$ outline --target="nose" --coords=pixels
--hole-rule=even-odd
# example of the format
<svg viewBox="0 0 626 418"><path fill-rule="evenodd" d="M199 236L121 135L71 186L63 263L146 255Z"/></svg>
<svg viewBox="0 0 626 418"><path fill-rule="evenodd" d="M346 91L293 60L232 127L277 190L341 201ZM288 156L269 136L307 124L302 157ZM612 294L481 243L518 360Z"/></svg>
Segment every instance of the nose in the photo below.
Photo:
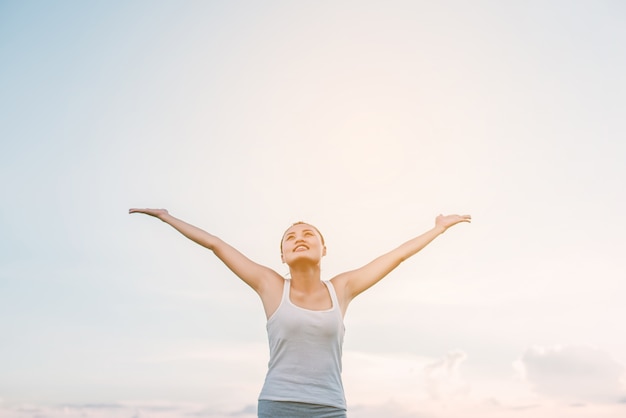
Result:
<svg viewBox="0 0 626 418"><path fill-rule="evenodd" d="M295 239L295 243L300 243L307 242L307 238L305 234L304 233L300 233L296 235Z"/></svg>

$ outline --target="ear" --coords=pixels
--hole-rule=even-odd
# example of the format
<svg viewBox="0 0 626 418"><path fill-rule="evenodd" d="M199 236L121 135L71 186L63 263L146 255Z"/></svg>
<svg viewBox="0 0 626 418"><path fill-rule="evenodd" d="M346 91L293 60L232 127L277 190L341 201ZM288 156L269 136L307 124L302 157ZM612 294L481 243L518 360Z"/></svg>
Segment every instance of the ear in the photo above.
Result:
<svg viewBox="0 0 626 418"><path fill-rule="evenodd" d="M327 252L326 246L323 246L323 249L322 256L325 256Z"/></svg>
<svg viewBox="0 0 626 418"><path fill-rule="evenodd" d="M281 261L284 265L285 261L284 256L282 252L281 253Z"/></svg>

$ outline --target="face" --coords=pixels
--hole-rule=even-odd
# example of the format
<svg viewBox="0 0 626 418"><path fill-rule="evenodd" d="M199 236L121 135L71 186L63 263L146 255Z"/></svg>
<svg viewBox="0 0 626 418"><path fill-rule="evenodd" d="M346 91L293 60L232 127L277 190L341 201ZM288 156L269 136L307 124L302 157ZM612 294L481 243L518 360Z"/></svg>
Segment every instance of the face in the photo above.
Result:
<svg viewBox="0 0 626 418"><path fill-rule="evenodd" d="M281 260L289 265L294 262L300 260L309 260L319 262L326 253L326 248L323 241L323 238L317 229L311 225L303 223L297 223L288 229L285 233L281 242Z"/></svg>

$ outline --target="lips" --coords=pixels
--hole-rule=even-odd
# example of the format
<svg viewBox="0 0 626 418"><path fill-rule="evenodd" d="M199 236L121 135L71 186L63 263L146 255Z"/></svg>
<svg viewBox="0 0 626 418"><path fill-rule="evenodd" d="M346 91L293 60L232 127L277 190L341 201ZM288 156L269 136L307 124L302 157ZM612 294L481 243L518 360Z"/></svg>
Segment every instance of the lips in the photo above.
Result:
<svg viewBox="0 0 626 418"><path fill-rule="evenodd" d="M300 244L294 248L293 252L305 251L309 249L308 246Z"/></svg>

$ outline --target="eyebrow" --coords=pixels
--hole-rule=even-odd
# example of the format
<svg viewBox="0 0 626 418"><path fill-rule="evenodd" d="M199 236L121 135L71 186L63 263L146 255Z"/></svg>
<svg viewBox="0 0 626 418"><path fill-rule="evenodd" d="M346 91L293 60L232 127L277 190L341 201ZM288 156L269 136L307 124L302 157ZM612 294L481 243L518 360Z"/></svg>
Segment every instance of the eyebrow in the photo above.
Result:
<svg viewBox="0 0 626 418"><path fill-rule="evenodd" d="M295 235L295 233L296 232L292 231L285 234L284 238L286 238L292 235ZM312 229L310 229L306 228L308 229L303 229L302 232L310 232L315 234L314 230Z"/></svg>

